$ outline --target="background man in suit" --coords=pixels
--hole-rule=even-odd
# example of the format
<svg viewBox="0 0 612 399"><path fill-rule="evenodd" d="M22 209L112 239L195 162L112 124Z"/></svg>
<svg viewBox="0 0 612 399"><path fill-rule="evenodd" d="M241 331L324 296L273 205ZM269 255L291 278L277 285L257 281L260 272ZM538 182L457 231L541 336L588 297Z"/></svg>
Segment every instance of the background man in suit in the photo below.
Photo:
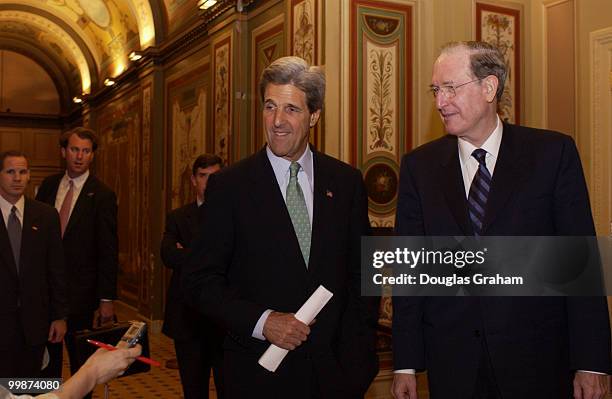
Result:
<svg viewBox="0 0 612 399"><path fill-rule="evenodd" d="M507 72L503 57L495 47L480 41L447 44L434 65L431 89L448 135L418 148L403 157L402 161L396 230L398 235L431 236L505 235L526 236L595 236L586 186L577 150L572 139L563 134L502 123L495 110L501 97ZM610 369L610 331L606 299L602 297L394 297L393 302L393 339L395 376L392 390L395 398L416 398L416 381L413 369L427 369L431 398L547 398L554 399L574 397L583 399L602 398L607 390L607 373Z"/></svg>
<svg viewBox="0 0 612 399"><path fill-rule="evenodd" d="M180 375L185 399L208 398L210 369L213 370L218 399L223 397L222 361L223 357L222 347L223 333L221 329L201 315L197 309L183 303L180 285L182 269L191 252L191 244L200 226L200 208L205 200L205 192L209 176L219 171L222 165L221 157L211 154L202 154L195 161L192 168L191 182L196 192L196 201L174 210L168 214L163 238L161 244L161 256L165 265L173 270L168 290L163 328L162 332L173 339L177 356Z"/></svg>
<svg viewBox="0 0 612 399"><path fill-rule="evenodd" d="M24 196L24 192L30 177L27 159L24 154L16 151L0 152L0 208L3 220L0 226L0 377L35 377L39 376L43 360L45 342L61 342L66 331L67 301L64 259L61 246L60 227L57 213L53 208Z"/></svg>
<svg viewBox="0 0 612 399"><path fill-rule="evenodd" d="M360 237L369 233L366 193L359 171L308 146L309 130L318 122L323 104L325 84L323 72L297 57L284 57L273 62L263 71L260 86L267 145L256 154L212 176L209 182L204 210L203 226L194 244L194 250L182 282L189 300L206 314L221 322L228 332L224 345L225 395L229 398L357 398L363 395L377 371L378 366L375 351L375 329L378 308L376 298L360 298ZM311 326L300 323L293 315L320 284L335 294ZM275 373L267 371L256 362L271 343L290 351Z"/></svg>
<svg viewBox="0 0 612 399"><path fill-rule="evenodd" d="M74 351L73 332L92 327L94 310L98 309L102 322L112 320L114 313L112 300L116 298L116 284L118 264L117 219L117 202L115 194L112 190L90 173L89 168L97 148L97 141L95 133L89 129L78 127L63 134L60 139L61 154L66 162L66 172L46 177L40 186L36 198L55 207L59 211L64 251L68 273L69 302L68 333L66 337L66 344L70 360L71 372L75 373L78 369ZM62 350L61 344L49 346L51 358L52 375L61 376Z"/></svg>

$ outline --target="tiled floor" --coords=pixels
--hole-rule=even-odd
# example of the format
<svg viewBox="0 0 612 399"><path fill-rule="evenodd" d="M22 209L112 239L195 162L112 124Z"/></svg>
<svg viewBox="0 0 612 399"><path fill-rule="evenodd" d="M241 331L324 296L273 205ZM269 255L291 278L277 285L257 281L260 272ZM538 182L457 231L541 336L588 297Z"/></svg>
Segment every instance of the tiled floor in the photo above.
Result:
<svg viewBox="0 0 612 399"><path fill-rule="evenodd" d="M174 399L179 399L183 398L178 370L165 368L166 360L176 357L172 340L160 333L155 334L150 332L149 337L151 353L150 357L162 363L162 367L152 367L150 372L127 376L109 382L109 399L151 399L155 398ZM116 308L119 320L130 320L137 319L135 312L119 304ZM93 399L104 399L104 385L95 387ZM64 379L68 378L69 372L67 357L65 352L63 375ZM211 389L209 399L217 399L212 378L209 385Z"/></svg>

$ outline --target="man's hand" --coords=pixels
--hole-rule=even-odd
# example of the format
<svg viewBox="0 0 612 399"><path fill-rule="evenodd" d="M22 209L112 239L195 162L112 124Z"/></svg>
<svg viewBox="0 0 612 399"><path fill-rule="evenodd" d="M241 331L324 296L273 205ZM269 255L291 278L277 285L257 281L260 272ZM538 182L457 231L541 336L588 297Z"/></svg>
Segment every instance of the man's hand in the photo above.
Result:
<svg viewBox="0 0 612 399"><path fill-rule="evenodd" d="M267 318L263 328L263 334L269 342L279 347L289 350L293 350L305 341L310 332L310 327L296 319L293 314L276 312L271 312Z"/></svg>
<svg viewBox="0 0 612 399"><path fill-rule="evenodd" d="M62 341L67 330L67 325L65 320L59 319L61 320L56 320L51 323L48 336L48 341L52 343L58 343Z"/></svg>
<svg viewBox="0 0 612 399"><path fill-rule="evenodd" d="M176 248L179 249L184 249L184 247L178 242L176 242Z"/></svg>
<svg viewBox="0 0 612 399"><path fill-rule="evenodd" d="M114 313L114 309L113 302L111 301L100 301L99 312L100 320L100 324L103 324L113 320Z"/></svg>
<svg viewBox="0 0 612 399"><path fill-rule="evenodd" d="M604 398L608 391L609 377L608 375L604 375L580 371L576 371L573 383L574 391L574 399L600 399Z"/></svg>
<svg viewBox="0 0 612 399"><path fill-rule="evenodd" d="M417 399L417 386L416 375L412 374L399 373L395 373L391 390L394 399Z"/></svg>

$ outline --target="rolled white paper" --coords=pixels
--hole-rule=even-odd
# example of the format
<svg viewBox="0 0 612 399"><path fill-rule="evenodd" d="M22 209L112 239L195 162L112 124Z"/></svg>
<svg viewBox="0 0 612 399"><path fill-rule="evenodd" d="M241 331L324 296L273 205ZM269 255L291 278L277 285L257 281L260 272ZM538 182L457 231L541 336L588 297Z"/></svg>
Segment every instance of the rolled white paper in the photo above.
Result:
<svg viewBox="0 0 612 399"><path fill-rule="evenodd" d="M333 294L323 286L321 284L295 314L295 318L307 325L311 323L312 321L333 296ZM261 366L274 373L288 352L289 351L272 344L271 344L258 361Z"/></svg>

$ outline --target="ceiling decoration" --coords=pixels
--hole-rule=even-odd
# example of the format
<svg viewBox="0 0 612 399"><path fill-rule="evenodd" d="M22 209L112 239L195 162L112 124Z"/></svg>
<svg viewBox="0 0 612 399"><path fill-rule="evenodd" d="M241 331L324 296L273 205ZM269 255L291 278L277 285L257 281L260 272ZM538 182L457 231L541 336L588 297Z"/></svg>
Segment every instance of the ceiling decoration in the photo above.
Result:
<svg viewBox="0 0 612 399"><path fill-rule="evenodd" d="M125 71L129 64L128 55L133 51L141 51L155 44L155 26L151 4L159 6L159 2L147 0L0 0L0 49L9 49L30 57L37 63L51 62L53 64L45 67L58 87L62 87L65 92L60 95L64 98L67 90L71 92L69 97L91 93L101 88L103 80L117 76ZM156 16L164 13L160 10L156 10Z"/></svg>
<svg viewBox="0 0 612 399"><path fill-rule="evenodd" d="M77 68L80 74L81 80L81 88L83 93L89 93L91 89L91 77L88 63L81 47L75 42L74 38L58 25L50 20L35 14L21 11L0 10L0 25L10 24L16 30L20 30L17 26L21 25L23 32L33 33L35 39L41 46L45 48L47 53L51 53L70 60Z"/></svg>

